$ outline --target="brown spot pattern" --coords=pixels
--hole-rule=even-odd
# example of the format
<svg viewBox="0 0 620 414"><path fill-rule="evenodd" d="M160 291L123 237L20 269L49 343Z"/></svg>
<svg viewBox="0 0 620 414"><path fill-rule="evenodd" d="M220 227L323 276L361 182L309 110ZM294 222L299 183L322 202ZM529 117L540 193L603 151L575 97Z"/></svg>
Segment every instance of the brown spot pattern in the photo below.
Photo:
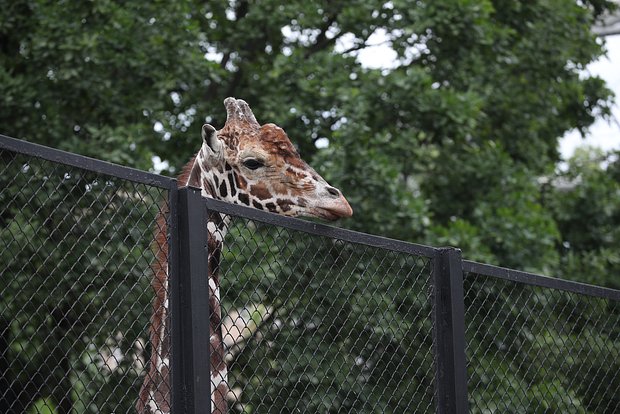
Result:
<svg viewBox="0 0 620 414"><path fill-rule="evenodd" d="M287 166L286 170L287 174L292 181L294 182L298 182L305 179L306 175Z"/></svg>
<svg viewBox="0 0 620 414"><path fill-rule="evenodd" d="M286 212L291 210L291 206L292 202L289 200L277 199L276 202L280 208L283 212Z"/></svg>
<svg viewBox="0 0 620 414"><path fill-rule="evenodd" d="M281 159L284 164L289 165L303 169L306 164L300 157L297 151L290 141L283 129L273 124L265 124L260 129L260 140L263 144L263 147L273 155Z"/></svg>
<svg viewBox="0 0 620 414"><path fill-rule="evenodd" d="M250 194L261 200L269 199L273 196L267 187L266 184L261 182L253 185L250 188Z"/></svg>
<svg viewBox="0 0 620 414"><path fill-rule="evenodd" d="M203 179L202 182L202 188L205 189L206 192L211 195L214 196L216 195L216 192L213 186L207 179Z"/></svg>
<svg viewBox="0 0 620 414"><path fill-rule="evenodd" d="M245 190L247 187L247 183L246 179L237 172L234 173L234 174L237 186L237 188L241 190Z"/></svg>
<svg viewBox="0 0 620 414"><path fill-rule="evenodd" d="M213 414L227 414L227 405L226 396L228 392L228 388L225 384L221 384L214 390L213 397L216 409Z"/></svg>

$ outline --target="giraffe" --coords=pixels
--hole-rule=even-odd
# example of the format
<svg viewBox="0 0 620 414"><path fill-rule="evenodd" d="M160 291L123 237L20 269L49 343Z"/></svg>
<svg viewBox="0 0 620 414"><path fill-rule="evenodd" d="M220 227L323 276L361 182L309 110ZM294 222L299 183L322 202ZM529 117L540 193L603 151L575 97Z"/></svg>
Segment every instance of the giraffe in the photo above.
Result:
<svg viewBox="0 0 620 414"><path fill-rule="evenodd" d="M185 166L178 178L178 186L192 186L201 188L202 197L208 197L288 216L308 216L331 220L352 216L352 209L340 191L331 186L302 159L284 131L275 124L270 123L260 126L246 101L229 97L223 101L228 115L224 127L218 131L208 123L202 126L202 144L200 149ZM170 413L170 396L169 369L170 351L168 317L168 271L167 262L168 252L165 215L161 214L157 219L156 240L157 257L153 267L154 272L153 287L156 293L151 321L150 338L152 349L148 371L141 388L137 409L139 413L166 414ZM211 413L226 414L227 408L228 383L222 331L219 284L219 258L228 222L216 213L210 215L207 227L209 255L208 262L210 304L211 400Z"/></svg>

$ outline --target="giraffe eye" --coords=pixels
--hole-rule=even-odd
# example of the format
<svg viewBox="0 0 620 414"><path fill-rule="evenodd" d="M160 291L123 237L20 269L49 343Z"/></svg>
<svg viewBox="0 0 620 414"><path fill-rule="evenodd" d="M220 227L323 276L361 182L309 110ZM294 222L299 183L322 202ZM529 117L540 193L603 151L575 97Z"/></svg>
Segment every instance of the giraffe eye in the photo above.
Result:
<svg viewBox="0 0 620 414"><path fill-rule="evenodd" d="M243 165L247 168L251 170L255 170L259 168L264 166L264 163L258 160L254 159L248 159L244 161L243 160Z"/></svg>

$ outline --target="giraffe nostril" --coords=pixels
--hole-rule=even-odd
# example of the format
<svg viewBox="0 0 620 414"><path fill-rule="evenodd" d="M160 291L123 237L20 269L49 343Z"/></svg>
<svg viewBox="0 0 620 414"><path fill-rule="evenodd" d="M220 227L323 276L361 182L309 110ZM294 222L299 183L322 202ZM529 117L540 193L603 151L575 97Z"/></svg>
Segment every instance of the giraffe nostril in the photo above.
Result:
<svg viewBox="0 0 620 414"><path fill-rule="evenodd" d="M340 191L337 189L336 188L327 186L326 188L328 193L333 196L335 197L339 197L340 195Z"/></svg>

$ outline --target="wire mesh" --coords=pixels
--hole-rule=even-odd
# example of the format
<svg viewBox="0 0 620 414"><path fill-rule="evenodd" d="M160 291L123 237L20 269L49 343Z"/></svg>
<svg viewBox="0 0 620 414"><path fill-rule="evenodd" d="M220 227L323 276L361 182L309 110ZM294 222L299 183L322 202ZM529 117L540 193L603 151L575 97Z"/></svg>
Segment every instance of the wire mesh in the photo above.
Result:
<svg viewBox="0 0 620 414"><path fill-rule="evenodd" d="M153 234L156 218L167 197L167 191L8 151L0 151L0 379L0 413L133 413L149 356L148 329L153 297L150 266L154 263Z"/></svg>
<svg viewBox="0 0 620 414"><path fill-rule="evenodd" d="M219 268L223 311L222 328L225 345L225 359L228 365L229 404L232 413L375 413L434 412L434 370L433 366L431 305L429 300L430 259L422 257L319 236L238 217L229 217L230 223Z"/></svg>
<svg viewBox="0 0 620 414"><path fill-rule="evenodd" d="M470 413L620 413L620 303L616 301L559 290L523 284L469 272L465 278L466 327Z"/></svg>
<svg viewBox="0 0 620 414"><path fill-rule="evenodd" d="M154 288L167 290L167 282L153 277L153 268L165 277L168 246L154 233L167 231L167 190L8 151L0 152L0 413L134 413L143 380L153 374L153 396L147 403L151 412L167 412L172 392L168 377L169 329L161 329L160 321L169 321L167 293L154 301ZM224 246L217 270L221 286L224 359L228 368L229 413L435 413L437 400L434 358L431 275L431 258L365 244L363 237L344 240L228 214ZM520 283L480 274L466 273L464 278L469 410L473 413L620 413L620 301ZM163 344L157 368L147 372L154 342Z"/></svg>

